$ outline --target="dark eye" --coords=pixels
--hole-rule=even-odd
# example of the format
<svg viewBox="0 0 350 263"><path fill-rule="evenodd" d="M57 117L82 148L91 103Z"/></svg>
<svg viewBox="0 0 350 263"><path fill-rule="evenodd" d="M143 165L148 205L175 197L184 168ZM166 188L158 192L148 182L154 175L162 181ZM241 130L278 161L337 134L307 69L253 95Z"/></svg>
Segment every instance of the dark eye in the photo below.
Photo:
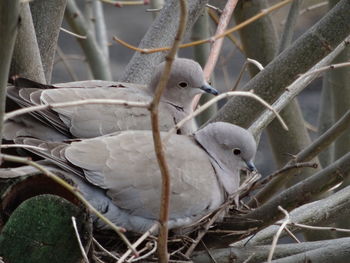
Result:
<svg viewBox="0 0 350 263"><path fill-rule="evenodd" d="M240 155L241 154L241 150L238 148L236 148L232 150L233 154L236 155Z"/></svg>
<svg viewBox="0 0 350 263"><path fill-rule="evenodd" d="M186 88L188 85L188 83L186 82L182 82L178 83L178 86L182 88Z"/></svg>

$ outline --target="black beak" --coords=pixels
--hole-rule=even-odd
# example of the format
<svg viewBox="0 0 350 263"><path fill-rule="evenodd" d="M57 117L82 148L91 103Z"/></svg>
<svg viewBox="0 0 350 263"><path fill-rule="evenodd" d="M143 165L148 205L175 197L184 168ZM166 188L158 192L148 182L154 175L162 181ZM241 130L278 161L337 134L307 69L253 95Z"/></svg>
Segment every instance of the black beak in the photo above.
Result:
<svg viewBox="0 0 350 263"><path fill-rule="evenodd" d="M207 93L215 95L215 96L219 94L219 92L214 88L209 85L210 84L205 83L202 87L199 88Z"/></svg>
<svg viewBox="0 0 350 263"><path fill-rule="evenodd" d="M253 162L251 161L246 161L247 168L252 172L257 170Z"/></svg>

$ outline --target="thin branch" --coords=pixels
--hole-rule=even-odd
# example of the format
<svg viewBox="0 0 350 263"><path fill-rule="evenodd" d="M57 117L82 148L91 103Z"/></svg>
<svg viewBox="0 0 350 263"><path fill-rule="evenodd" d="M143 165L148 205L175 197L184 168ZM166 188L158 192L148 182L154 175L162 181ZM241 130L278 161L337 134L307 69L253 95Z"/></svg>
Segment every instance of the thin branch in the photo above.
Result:
<svg viewBox="0 0 350 263"><path fill-rule="evenodd" d="M79 233L77 228L76 219L73 215L71 218L73 227L75 232L75 233L79 246L80 249L84 260L87 263L89 263L89 261L84 248L81 241Z"/></svg>
<svg viewBox="0 0 350 263"><path fill-rule="evenodd" d="M138 257L139 258L135 258L134 254L128 261L133 262L139 261L148 257L156 252L157 248L157 242L156 242L152 240L151 242L153 243L148 242L149 243L147 243L145 248L139 251L140 253L145 251L145 250L149 249L151 243L152 244L153 244L153 248L147 253L143 255Z"/></svg>
<svg viewBox="0 0 350 263"><path fill-rule="evenodd" d="M287 226L284 228L287 234L297 243L301 243L301 242L291 231L290 229L289 231L289 228Z"/></svg>
<svg viewBox="0 0 350 263"><path fill-rule="evenodd" d="M328 6L328 1L326 1L313 5L309 6L306 8L300 11L299 15L301 15L305 13L316 9L322 7Z"/></svg>
<svg viewBox="0 0 350 263"><path fill-rule="evenodd" d="M256 209L243 216L245 218L256 219L254 226L261 227L261 228L275 222L280 216L277 210L279 204L289 211L301 205L311 201L311 199L325 192L334 186L340 183L349 175L350 167L350 153L348 153L324 169L306 179L276 195ZM246 224L245 229L250 227L249 223Z"/></svg>
<svg viewBox="0 0 350 263"><path fill-rule="evenodd" d="M99 248L108 255L112 258L117 261L118 259L119 261L119 258L106 249L94 238L92 238L92 239L95 244Z"/></svg>
<svg viewBox="0 0 350 263"><path fill-rule="evenodd" d="M309 84L319 75L315 73L314 74L305 76L305 75L301 76L297 79L290 85L286 89L286 90L271 106L278 111L280 111L293 99ZM249 127L249 130L256 136L260 134L267 126L273 119L275 116L269 112L264 112L266 113L261 114L259 118ZM349 44L350 38L345 39L347 40L341 42L337 47L324 58L309 70L312 71L318 69L328 64Z"/></svg>
<svg viewBox="0 0 350 263"><path fill-rule="evenodd" d="M238 96L249 97L254 99L261 103L261 104L267 108L277 117L284 129L288 130L288 128L276 110L258 96L251 92L243 91L231 91L229 92L223 93L213 98L209 101L206 103L202 105L196 110L177 123L172 129L170 129L165 139L166 140L170 134L174 133L175 132L182 127L185 123L198 115L213 104L222 99L234 96Z"/></svg>
<svg viewBox="0 0 350 263"><path fill-rule="evenodd" d="M349 217L350 209L350 186L348 186L340 190L324 199L320 200L300 206L293 210L290 214L291 222L292 222L310 225L329 225L340 220L338 219L344 217ZM260 231L249 241L249 245L252 246L266 244L271 243L272 238L278 228L274 225L271 225L266 228ZM247 241L248 243L248 238L235 243L235 246L243 246ZM300 232L302 229L295 226L290 226L290 229L294 232Z"/></svg>
<svg viewBox="0 0 350 263"><path fill-rule="evenodd" d="M56 175L43 166L27 158L20 157L4 154L1 155L2 160L12 162L25 164L31 166L35 168L66 189L71 193L89 209L93 213L98 217L113 230L114 230L128 247L137 255L137 253L129 241L122 232L126 232L124 228L118 227L114 224L91 205L75 187L67 183L67 182Z"/></svg>
<svg viewBox="0 0 350 263"><path fill-rule="evenodd" d="M247 62L252 64L255 65L261 72L264 68L264 66L258 61L254 59L248 58L247 57Z"/></svg>
<svg viewBox="0 0 350 263"><path fill-rule="evenodd" d="M87 36L83 35L80 35L73 32L62 27L61 26L60 30L68 34L80 39L87 39Z"/></svg>
<svg viewBox="0 0 350 263"><path fill-rule="evenodd" d="M111 80L112 76L109 64L107 60L97 42L93 32L88 29L86 21L76 4L75 0L68 0L67 3L65 14L66 21L68 22L71 28L75 33L86 36L86 39L77 39L86 56L88 63L95 79Z"/></svg>
<svg viewBox="0 0 350 263"><path fill-rule="evenodd" d="M242 262L243 263L249 263L249 262L255 255L255 253L252 253L249 257Z"/></svg>
<svg viewBox="0 0 350 263"><path fill-rule="evenodd" d="M249 63L250 63L256 66L260 71L264 69L263 65L259 62L258 61L253 59L247 58L245 62L242 67L237 79L231 91L235 91L237 89L238 85L239 84L242 77Z"/></svg>
<svg viewBox="0 0 350 263"><path fill-rule="evenodd" d="M196 238L192 243L185 253L185 256L190 257L194 250L207 232L208 232L209 229L222 214L222 213L230 203L231 202L227 202L224 204L218 209L213 213L210 215L214 215L201 227L201 229L198 233Z"/></svg>
<svg viewBox="0 0 350 263"><path fill-rule="evenodd" d="M350 110L348 110L336 123L320 136L308 147L306 148L296 155L296 161L306 161L310 160L316 156L327 147L337 138L346 131L347 128L350 127Z"/></svg>
<svg viewBox="0 0 350 263"><path fill-rule="evenodd" d="M350 229L339 228L331 227L330 227L312 226L299 223L296 223L290 222L289 225L294 226L300 228L312 230L330 231L342 232L346 233L350 233Z"/></svg>
<svg viewBox="0 0 350 263"><path fill-rule="evenodd" d="M238 48L241 53L243 53L243 48L241 44L237 38L232 34L228 34L226 37L231 40L232 43ZM209 15L213 21L217 24L219 23L219 19L216 13L213 9L209 9L208 11Z"/></svg>
<svg viewBox="0 0 350 263"><path fill-rule="evenodd" d="M287 225L290 221L289 215L287 211L280 206L277 208L285 214L285 218L283 222L278 230L275 235L272 242L271 249L268 256L267 262L270 263L272 260L273 255L276 248L277 243L280 236L283 230Z"/></svg>
<svg viewBox="0 0 350 263"><path fill-rule="evenodd" d="M0 147L1 149L16 148L20 148L33 149L41 151L43 151L47 150L47 149L36 146L21 144L2 144Z"/></svg>
<svg viewBox="0 0 350 263"><path fill-rule="evenodd" d="M62 62L68 73L71 77L73 81L78 81L79 78L78 77L75 73L65 54L63 52L59 46L57 46L56 52Z"/></svg>
<svg viewBox="0 0 350 263"><path fill-rule="evenodd" d="M162 140L160 135L159 124L158 108L161 97L169 78L172 64L185 32L185 29L187 21L187 4L186 0L180 0L179 24L177 32L171 49L166 57L166 61L164 70L155 91L155 94L150 106L152 130L153 141L158 164L161 172L162 178L160 210L159 221L160 225L158 239L158 255L160 263L164 263L168 262L167 242L168 236L169 202L170 204L170 172L166 161L162 144Z"/></svg>
<svg viewBox="0 0 350 263"><path fill-rule="evenodd" d="M292 39L295 29L299 14L299 7L301 4L301 0L294 0L291 5L288 14L285 26L284 27L278 50L278 54L280 53L288 47L292 41Z"/></svg>
<svg viewBox="0 0 350 263"><path fill-rule="evenodd" d="M206 63L203 70L204 78L207 81L209 81L216 65L218 60L219 55L221 50L224 39L225 38L216 38L218 39L213 38L211 42L212 46ZM223 33L226 29L231 19L232 14L235 8L238 1L239 0L228 0L226 4L222 14L221 14L220 18L215 35L219 35ZM195 108L197 106L201 96L201 94L197 94L192 101L192 108Z"/></svg>
<svg viewBox="0 0 350 263"><path fill-rule="evenodd" d="M268 176L263 178L263 179L253 186L251 190L254 190L259 188L263 186L269 182L276 177L284 174L288 171L290 173L301 168L305 168L307 167L316 169L318 167L317 163L313 162L303 162L299 163L294 163L290 164L290 163L287 164L283 167L277 171L272 174Z"/></svg>
<svg viewBox="0 0 350 263"><path fill-rule="evenodd" d="M155 231L158 229L158 225L157 223L153 225L152 226L152 227L141 236L136 242L132 244L132 248L135 250L141 243ZM117 263L123 263L126 259L133 251L133 250L129 248L118 260Z"/></svg>
<svg viewBox="0 0 350 263"><path fill-rule="evenodd" d="M303 74L298 75L300 76L306 76L319 73L322 72L339 68L343 67L347 67L350 66L350 62L344 62L342 63L332 64L328 66L323 67L310 71L307 72Z"/></svg>
<svg viewBox="0 0 350 263"><path fill-rule="evenodd" d="M96 33L95 31L97 41L107 62L109 63L109 52L108 41L106 25L104 15L103 7L101 1L96 0L92 2L93 6L93 11L95 15L95 23Z"/></svg>
<svg viewBox="0 0 350 263"><path fill-rule="evenodd" d="M271 7L261 11L260 13L248 19L244 22L240 24L229 29L223 33L219 35L216 35L210 38L191 42L189 43L183 44L178 48L185 48L207 43L210 43L216 40L224 37L234 32L239 30L248 25L276 10L291 2L293 0L284 0L272 6ZM145 54L149 54L159 52L167 51L171 48L169 47L163 47L152 49L142 49L129 44L115 36L112 38L118 43L128 48L141 53Z"/></svg>
<svg viewBox="0 0 350 263"><path fill-rule="evenodd" d="M310 145L300 152L289 162L286 165L283 169L287 166L291 165L291 164L300 162L309 161L315 157L327 147L347 129L350 125L350 110L348 110L341 119L340 119L330 128ZM262 189L254 196L260 202L264 202L270 197L271 193L271 188L276 189L276 187L282 183L284 177L290 176L292 171L285 171L283 177L281 176L277 177L272 180ZM248 203L252 206L255 202L252 201Z"/></svg>
<svg viewBox="0 0 350 263"><path fill-rule="evenodd" d="M260 177L260 175L256 173L252 173L250 177L249 175L246 180L240 185L237 191L230 195L227 199L224 204L223 204L215 211L206 216L199 220L200 222L209 218L209 220L202 226L201 227L201 231L199 231L196 238L188 249L185 254L185 256L190 257L196 247L202 239L209 229L217 220L227 208L230 204L231 205L236 196L239 195L246 190L251 188L251 184L254 184ZM234 232L237 233L237 231ZM233 232L232 230L231 233ZM246 230L245 233L247 232Z"/></svg>
<svg viewBox="0 0 350 263"><path fill-rule="evenodd" d="M87 99L85 100L79 100L67 102L47 104L28 107L13 111L5 114L4 119L4 121L18 116L24 114L32 112L37 111L48 109L61 108L77 106L91 104L99 104L116 105L120 105L126 107L131 107L148 108L150 107L150 103L146 102L133 102L124 100L106 99Z"/></svg>
<svg viewBox="0 0 350 263"><path fill-rule="evenodd" d="M105 0L99 0L102 2L107 4L111 4L117 7L130 6L147 5L149 4L149 2L148 0L132 1L121 1Z"/></svg>
<svg viewBox="0 0 350 263"><path fill-rule="evenodd" d="M210 10L212 10L216 12L217 14L222 15L220 14L224 11L223 10L215 6L208 4L206 4L206 7Z"/></svg>
<svg viewBox="0 0 350 263"><path fill-rule="evenodd" d="M214 38L212 43L212 47L206 64L203 70L205 81L209 81L211 75L214 70L216 64L218 59L219 55L223 42L224 38ZM235 8L238 1L239 0L228 0L222 14L221 14L217 29L215 35L220 35L224 33L230 21L233 12Z"/></svg>

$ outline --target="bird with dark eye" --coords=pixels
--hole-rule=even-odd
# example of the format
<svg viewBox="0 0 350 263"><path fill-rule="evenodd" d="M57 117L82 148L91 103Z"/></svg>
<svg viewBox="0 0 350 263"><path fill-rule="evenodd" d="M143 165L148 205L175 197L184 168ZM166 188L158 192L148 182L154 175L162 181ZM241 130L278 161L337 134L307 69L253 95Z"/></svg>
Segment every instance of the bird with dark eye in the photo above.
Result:
<svg viewBox="0 0 350 263"><path fill-rule="evenodd" d="M186 88L188 85L188 83L183 81L183 82L178 83L178 86L182 88Z"/></svg>
<svg viewBox="0 0 350 263"><path fill-rule="evenodd" d="M241 154L241 150L238 148L236 148L232 150L233 154L236 155L240 155Z"/></svg>

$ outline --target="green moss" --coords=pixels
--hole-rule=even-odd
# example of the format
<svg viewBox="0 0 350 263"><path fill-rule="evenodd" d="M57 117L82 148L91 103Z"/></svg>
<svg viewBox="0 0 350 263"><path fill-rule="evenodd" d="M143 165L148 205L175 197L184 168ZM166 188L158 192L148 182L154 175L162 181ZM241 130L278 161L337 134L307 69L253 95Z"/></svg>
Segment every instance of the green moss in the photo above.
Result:
<svg viewBox="0 0 350 263"><path fill-rule="evenodd" d="M0 255L4 258L5 262L17 263L22 262L31 263L60 262L78 262L81 258L81 254L74 231L71 218L75 216L82 241L89 239L87 223L90 224L83 211L66 200L57 196L49 195L39 195L25 201L13 212L8 221L2 230L0 237Z"/></svg>

